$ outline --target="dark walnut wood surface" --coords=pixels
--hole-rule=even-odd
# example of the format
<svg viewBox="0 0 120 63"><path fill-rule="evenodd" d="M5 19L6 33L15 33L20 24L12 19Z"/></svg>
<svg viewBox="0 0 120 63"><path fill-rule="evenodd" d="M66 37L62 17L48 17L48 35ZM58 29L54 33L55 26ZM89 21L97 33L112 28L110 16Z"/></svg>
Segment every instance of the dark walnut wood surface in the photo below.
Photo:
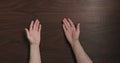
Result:
<svg viewBox="0 0 120 63"><path fill-rule="evenodd" d="M62 28L61 23L62 25L62 20L64 17L71 18L75 24L79 23L80 21L81 25L81 32L80 37L81 43L88 55L90 56L94 63L120 63L120 49L119 51L120 45L120 1L118 0L0 0L0 63L28 63L29 55L29 42L27 41L25 33L24 28L29 26L29 23L37 18L41 21L42 25L42 28L41 49L42 63L76 63L76 61L74 57L74 55L70 47L65 38Z"/></svg>

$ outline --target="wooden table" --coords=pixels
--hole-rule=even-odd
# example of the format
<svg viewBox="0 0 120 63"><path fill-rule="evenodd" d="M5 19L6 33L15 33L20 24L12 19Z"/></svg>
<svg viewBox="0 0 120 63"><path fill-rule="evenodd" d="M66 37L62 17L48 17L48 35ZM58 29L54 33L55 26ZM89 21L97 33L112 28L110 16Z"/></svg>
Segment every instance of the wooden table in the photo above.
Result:
<svg viewBox="0 0 120 63"><path fill-rule="evenodd" d="M42 63L76 63L75 61L74 55L64 36L64 34L62 28L62 20L64 17L71 18L75 24L79 23L80 21L81 25L81 33L80 37L81 43L86 51L93 61L95 63L120 63L120 49L119 51L120 45L120 1L118 0L1 0L0 3L0 63L27 63L29 58L29 42L27 41L25 33L24 28L29 26L29 23L37 18L41 21L42 25L41 52L42 59Z"/></svg>

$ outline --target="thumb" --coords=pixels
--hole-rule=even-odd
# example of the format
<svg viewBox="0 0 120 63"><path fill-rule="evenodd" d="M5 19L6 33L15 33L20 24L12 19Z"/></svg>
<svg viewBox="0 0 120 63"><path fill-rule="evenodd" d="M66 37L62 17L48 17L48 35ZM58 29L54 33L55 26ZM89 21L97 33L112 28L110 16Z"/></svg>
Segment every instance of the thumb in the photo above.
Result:
<svg viewBox="0 0 120 63"><path fill-rule="evenodd" d="M77 26L77 32L80 32L80 23L78 23Z"/></svg>
<svg viewBox="0 0 120 63"><path fill-rule="evenodd" d="M27 38L31 37L30 36L29 32L27 28L25 28L26 34L27 34Z"/></svg>

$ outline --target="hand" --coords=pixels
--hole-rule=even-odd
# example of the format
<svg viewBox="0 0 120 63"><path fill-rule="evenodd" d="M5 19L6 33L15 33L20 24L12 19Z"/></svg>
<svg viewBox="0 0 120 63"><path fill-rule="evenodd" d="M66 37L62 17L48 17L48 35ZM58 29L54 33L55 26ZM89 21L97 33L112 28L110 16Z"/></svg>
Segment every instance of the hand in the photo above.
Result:
<svg viewBox="0 0 120 63"><path fill-rule="evenodd" d="M64 18L63 21L63 29L66 37L68 41L71 45L76 41L79 41L80 29L80 23L76 25L78 26L76 28L72 21L68 18L69 19Z"/></svg>
<svg viewBox="0 0 120 63"><path fill-rule="evenodd" d="M31 45L40 45L40 41L41 37L40 38L41 32L41 25L38 19L34 22L35 21L31 21L31 23L29 29L29 31L26 27L25 29L27 36L28 40L29 40Z"/></svg>

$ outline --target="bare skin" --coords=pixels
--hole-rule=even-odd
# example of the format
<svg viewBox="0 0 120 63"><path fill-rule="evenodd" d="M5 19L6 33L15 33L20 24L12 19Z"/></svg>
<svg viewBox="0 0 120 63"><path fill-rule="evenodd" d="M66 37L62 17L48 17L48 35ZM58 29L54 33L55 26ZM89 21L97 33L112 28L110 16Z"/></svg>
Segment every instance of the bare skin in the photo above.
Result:
<svg viewBox="0 0 120 63"><path fill-rule="evenodd" d="M64 18L63 21L63 29L66 37L68 41L72 48L78 63L93 63L91 59L89 57L85 52L83 48L80 43L79 39L80 31L80 23L76 25L78 26L76 28L72 21L68 18L69 19ZM41 25L39 21L39 20L34 21L36 22L32 21L31 22L29 29L25 28L25 29L27 36L28 39L30 43L30 58L29 63L41 63L41 59L40 50L39 45L40 47L41 33Z"/></svg>
<svg viewBox="0 0 120 63"><path fill-rule="evenodd" d="M27 36L28 39L30 43L30 58L29 63L41 63L41 59L40 50L39 45L40 47L41 33L41 25L38 19L35 21L31 21L31 23L29 29L25 28L25 29Z"/></svg>
<svg viewBox="0 0 120 63"><path fill-rule="evenodd" d="M79 39L80 31L80 23L77 24L77 27L75 27L75 26L71 20L72 19L67 18L69 19L64 18L63 21L63 29L66 37L73 50L74 53L77 61L77 63L93 63L91 59L89 57L85 52L83 48L80 43Z"/></svg>

